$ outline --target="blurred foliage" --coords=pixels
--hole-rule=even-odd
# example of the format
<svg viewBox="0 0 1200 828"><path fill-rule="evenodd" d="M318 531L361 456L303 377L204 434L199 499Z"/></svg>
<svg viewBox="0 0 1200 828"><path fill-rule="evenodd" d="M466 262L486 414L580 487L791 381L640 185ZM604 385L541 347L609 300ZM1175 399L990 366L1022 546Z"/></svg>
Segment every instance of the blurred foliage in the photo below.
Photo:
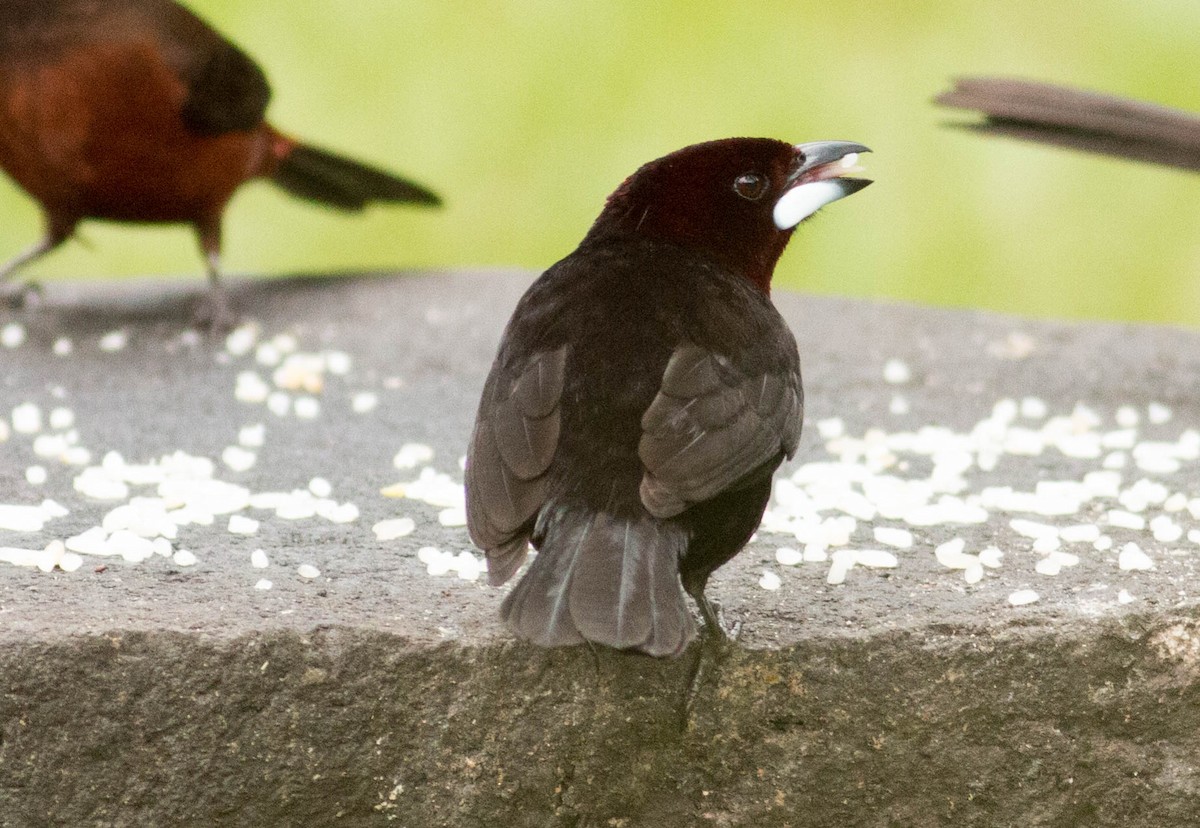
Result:
<svg viewBox="0 0 1200 828"><path fill-rule="evenodd" d="M1096 0L1088 4L930 0L892 5L784 0L743 3L694 0L516 0L489 2L192 0L190 6L259 60L274 85L270 120L287 132L409 175L441 191L448 204L441 212L389 207L350 217L303 204L262 182L241 190L226 216L225 269L234 272L274 273L427 266L515 265L541 269L572 250L612 189L641 163L689 143L733 135L765 135L789 140L854 139L874 147L866 162L877 185L806 224L778 268L777 285L813 291L995 309L1039 316L1132 319L1200 324L1200 176L964 134L938 125L957 116L928 102L956 74L1010 74L1090 87L1200 111L1196 74L1200 5L1192 0ZM188 230L132 228L92 222L77 241L30 270L37 275L203 273ZM13 185L0 185L0 252L17 252L39 233L38 210Z"/></svg>

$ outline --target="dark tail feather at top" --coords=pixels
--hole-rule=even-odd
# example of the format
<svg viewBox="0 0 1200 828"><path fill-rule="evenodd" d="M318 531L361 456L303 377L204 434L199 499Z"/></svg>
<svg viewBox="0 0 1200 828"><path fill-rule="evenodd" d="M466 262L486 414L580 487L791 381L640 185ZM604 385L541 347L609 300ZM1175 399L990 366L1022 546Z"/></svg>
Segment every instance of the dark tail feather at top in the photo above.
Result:
<svg viewBox="0 0 1200 828"><path fill-rule="evenodd" d="M412 203L429 206L440 206L441 200L435 193L415 183L367 165L306 144L298 144L281 160L271 179L294 196L350 211L360 211L372 202Z"/></svg>
<svg viewBox="0 0 1200 828"><path fill-rule="evenodd" d="M562 646L589 641L620 649L636 649L654 656L679 655L696 636L696 627L685 600L677 567L687 538L682 528L648 518L624 519L608 514L550 509L556 513L540 535L540 552L501 606L501 617L522 637L542 646Z"/></svg>
<svg viewBox="0 0 1200 828"><path fill-rule="evenodd" d="M971 130L1014 137L1114 156L1200 171L1200 116L1180 110L1104 94L1009 78L975 77L956 80L954 89L935 98L936 104L980 111L986 120L978 123L954 124Z"/></svg>

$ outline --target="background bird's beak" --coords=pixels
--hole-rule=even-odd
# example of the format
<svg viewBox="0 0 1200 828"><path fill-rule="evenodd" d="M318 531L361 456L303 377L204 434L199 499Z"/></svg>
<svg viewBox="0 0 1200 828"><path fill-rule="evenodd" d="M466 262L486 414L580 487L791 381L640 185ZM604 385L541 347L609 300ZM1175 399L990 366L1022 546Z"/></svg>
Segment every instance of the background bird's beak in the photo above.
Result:
<svg viewBox="0 0 1200 828"><path fill-rule="evenodd" d="M859 153L870 152L868 147L857 143L841 141L818 141L795 146L798 165L788 178L788 188L776 203L773 213L774 223L779 230L789 230L824 206L861 190L872 182L867 179L844 177L863 170L857 164Z"/></svg>

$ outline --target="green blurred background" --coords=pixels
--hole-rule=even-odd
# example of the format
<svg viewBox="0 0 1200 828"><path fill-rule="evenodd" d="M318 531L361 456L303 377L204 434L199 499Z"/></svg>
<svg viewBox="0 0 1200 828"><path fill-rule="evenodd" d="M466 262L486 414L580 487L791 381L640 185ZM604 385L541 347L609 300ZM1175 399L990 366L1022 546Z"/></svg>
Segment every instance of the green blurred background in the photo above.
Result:
<svg viewBox="0 0 1200 828"><path fill-rule="evenodd" d="M776 284L820 293L894 298L941 305L987 308L1045 317L1131 319L1200 325L1200 176L970 135L938 127L957 116L928 102L956 74L1010 74L1086 86L1200 111L1200 4L1194 0L1093 0L1090 4L937 0L903 3L548 0L402 2L398 0L192 0L191 7L258 59L275 87L269 118L283 130L411 176L441 192L448 206L440 211L378 207L357 218L306 205L261 182L241 190L226 216L225 266L228 272L276 274L395 268L509 265L541 269L571 251L612 189L641 163L692 142L734 135L859 140L876 150L866 161L876 186L805 225L779 267ZM38 277L186 273L202 289L201 264L189 230L130 228L92 222L69 245L29 271ZM0 257L31 244L40 230L37 209L7 181L0 186Z"/></svg>

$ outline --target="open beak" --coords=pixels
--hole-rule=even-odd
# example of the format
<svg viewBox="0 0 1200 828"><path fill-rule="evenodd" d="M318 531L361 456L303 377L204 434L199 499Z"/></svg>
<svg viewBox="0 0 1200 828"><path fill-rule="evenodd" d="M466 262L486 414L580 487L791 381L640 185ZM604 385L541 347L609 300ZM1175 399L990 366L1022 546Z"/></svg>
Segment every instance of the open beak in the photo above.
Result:
<svg viewBox="0 0 1200 828"><path fill-rule="evenodd" d="M797 166L788 178L786 190L776 203L773 212L774 223L779 230L790 230L824 206L861 190L872 182L867 179L844 177L864 170L858 166L858 154L871 151L866 146L852 142L836 141L820 141L796 145Z"/></svg>

